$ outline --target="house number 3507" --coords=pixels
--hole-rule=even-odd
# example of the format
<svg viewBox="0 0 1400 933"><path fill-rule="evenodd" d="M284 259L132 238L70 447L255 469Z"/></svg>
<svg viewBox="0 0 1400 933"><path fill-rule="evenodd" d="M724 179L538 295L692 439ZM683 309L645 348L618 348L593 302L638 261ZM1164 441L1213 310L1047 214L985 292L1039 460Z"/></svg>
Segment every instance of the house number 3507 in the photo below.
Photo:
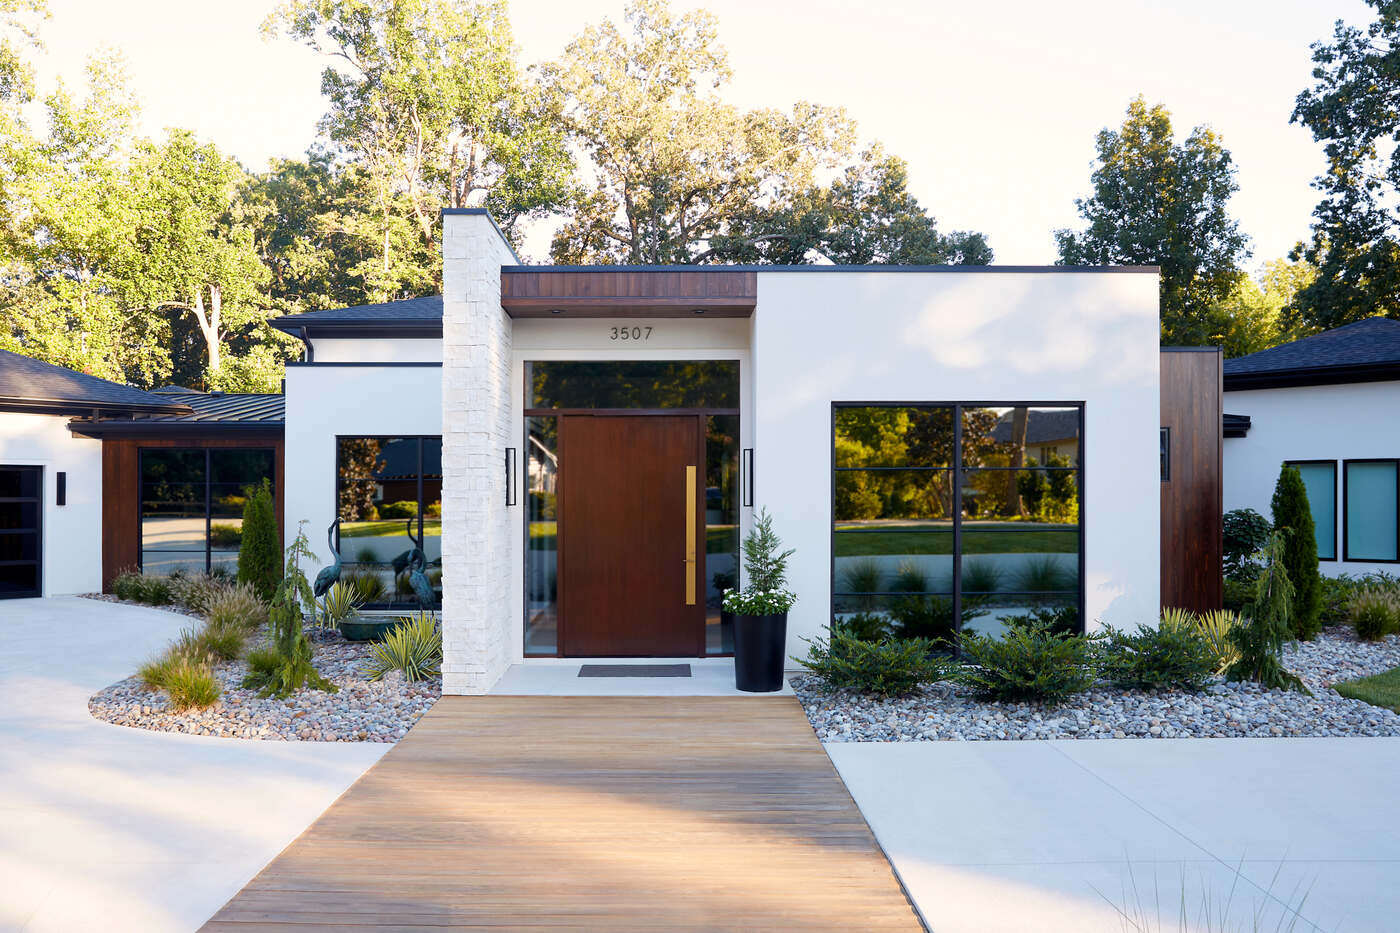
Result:
<svg viewBox="0 0 1400 933"><path fill-rule="evenodd" d="M652 326L635 326L631 327L610 327L610 339L614 341L649 340L653 330Z"/></svg>

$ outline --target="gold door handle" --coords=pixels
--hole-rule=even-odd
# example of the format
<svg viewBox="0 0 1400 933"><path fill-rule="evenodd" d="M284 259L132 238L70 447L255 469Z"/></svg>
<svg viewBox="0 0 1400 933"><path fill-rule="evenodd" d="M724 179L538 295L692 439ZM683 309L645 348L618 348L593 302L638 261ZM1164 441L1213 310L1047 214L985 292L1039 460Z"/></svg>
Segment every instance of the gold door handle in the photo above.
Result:
<svg viewBox="0 0 1400 933"><path fill-rule="evenodd" d="M687 465L685 469L686 509L684 526L685 530L685 586L686 606L696 605L696 565L697 561L696 546L696 487L697 465Z"/></svg>

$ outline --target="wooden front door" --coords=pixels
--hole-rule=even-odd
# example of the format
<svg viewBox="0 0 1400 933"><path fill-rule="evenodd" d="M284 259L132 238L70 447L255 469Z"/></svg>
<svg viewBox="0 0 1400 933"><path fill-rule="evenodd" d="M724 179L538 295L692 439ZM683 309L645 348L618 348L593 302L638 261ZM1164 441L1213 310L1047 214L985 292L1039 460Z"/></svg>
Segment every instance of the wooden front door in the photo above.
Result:
<svg viewBox="0 0 1400 933"><path fill-rule="evenodd" d="M703 456L701 418L693 415L567 415L560 418L558 579L561 616L561 654L568 656L691 656L703 653L704 622L703 557L700 535L703 528Z"/></svg>

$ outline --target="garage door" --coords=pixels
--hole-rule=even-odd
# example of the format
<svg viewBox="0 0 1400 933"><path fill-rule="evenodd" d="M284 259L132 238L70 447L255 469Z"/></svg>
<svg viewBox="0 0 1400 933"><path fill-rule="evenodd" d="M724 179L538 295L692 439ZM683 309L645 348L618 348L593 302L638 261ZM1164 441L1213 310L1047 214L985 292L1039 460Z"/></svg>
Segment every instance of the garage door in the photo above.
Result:
<svg viewBox="0 0 1400 933"><path fill-rule="evenodd" d="M41 551L42 473L40 467L0 465L0 598L30 597L41 595Z"/></svg>

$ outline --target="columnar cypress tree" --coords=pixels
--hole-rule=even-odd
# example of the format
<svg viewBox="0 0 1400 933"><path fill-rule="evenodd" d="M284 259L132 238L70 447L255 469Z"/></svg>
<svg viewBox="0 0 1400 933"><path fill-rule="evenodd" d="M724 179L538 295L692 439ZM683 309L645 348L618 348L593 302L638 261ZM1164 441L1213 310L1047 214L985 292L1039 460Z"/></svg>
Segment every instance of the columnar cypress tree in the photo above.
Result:
<svg viewBox="0 0 1400 933"><path fill-rule="evenodd" d="M1321 586L1314 524L1304 483L1298 469L1285 464L1281 469L1272 500L1272 516L1275 529L1284 532L1282 563L1294 589L1291 618L1291 630L1295 637L1306 640L1315 637L1320 627Z"/></svg>
<svg viewBox="0 0 1400 933"><path fill-rule="evenodd" d="M275 509L268 481L264 479L263 483L249 495L244 507L237 579L241 583L250 582L261 598L271 601L282 576L282 553L279 545Z"/></svg>

